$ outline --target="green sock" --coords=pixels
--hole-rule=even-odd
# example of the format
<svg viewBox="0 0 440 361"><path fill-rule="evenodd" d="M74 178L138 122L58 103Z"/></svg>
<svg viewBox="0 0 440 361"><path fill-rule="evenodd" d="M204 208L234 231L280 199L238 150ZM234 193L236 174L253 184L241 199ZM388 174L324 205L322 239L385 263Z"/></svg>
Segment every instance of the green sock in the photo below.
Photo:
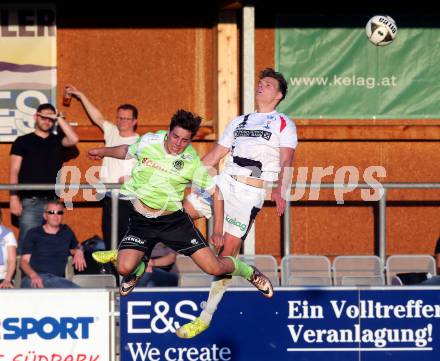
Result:
<svg viewBox="0 0 440 361"><path fill-rule="evenodd" d="M251 277L253 273L254 272L252 267L251 267L246 263L237 258L236 258L229 256L224 257L227 258L231 259L234 264L235 267L234 271L230 274L233 276L239 276L244 278L248 280L250 280Z"/></svg>
<svg viewBox="0 0 440 361"><path fill-rule="evenodd" d="M134 272L134 274L138 277L142 275L145 271L145 267L146 267L144 262L142 261L141 261L136 268Z"/></svg>

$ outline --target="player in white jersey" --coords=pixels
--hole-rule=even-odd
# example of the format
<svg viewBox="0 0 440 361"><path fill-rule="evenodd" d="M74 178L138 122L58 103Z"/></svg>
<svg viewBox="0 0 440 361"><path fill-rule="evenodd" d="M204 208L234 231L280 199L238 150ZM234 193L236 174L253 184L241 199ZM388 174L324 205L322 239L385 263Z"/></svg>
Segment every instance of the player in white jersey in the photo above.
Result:
<svg viewBox="0 0 440 361"><path fill-rule="evenodd" d="M276 107L284 98L287 92L287 82L282 74L268 67L261 72L256 92L257 112L237 117L230 122L216 146L202 159L205 166L216 166L222 158L229 153L225 168L216 179L224 199L224 244L219 254L223 256L237 256L257 214L263 205L267 192L271 190L271 200L275 202L278 216L282 215L285 209L287 196L290 192L294 151L298 143L295 124L286 116L276 111ZM175 331L178 336L184 338L192 338L208 328L214 313L224 293L231 282L231 276L214 277L206 306L198 318ZM194 218L202 216L210 218L210 209L201 195L192 194L185 200L185 208ZM269 188L274 182L277 186L273 190Z"/></svg>

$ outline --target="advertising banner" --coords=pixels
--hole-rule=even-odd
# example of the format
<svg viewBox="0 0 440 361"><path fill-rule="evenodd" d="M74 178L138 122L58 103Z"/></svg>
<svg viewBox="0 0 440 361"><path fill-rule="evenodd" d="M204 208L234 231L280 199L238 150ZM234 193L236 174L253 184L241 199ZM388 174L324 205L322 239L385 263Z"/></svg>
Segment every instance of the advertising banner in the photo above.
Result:
<svg viewBox="0 0 440 361"><path fill-rule="evenodd" d="M26 4L18 5L0 5L0 138L0 142L13 142L16 137L34 131L33 115L39 104L49 102L55 105L56 101L56 34L55 7L51 5Z"/></svg>
<svg viewBox="0 0 440 361"><path fill-rule="evenodd" d="M395 18L398 28L397 37L391 44L383 47L372 45L366 36L365 28L368 18L359 21L357 27L336 25L325 27L318 27L316 17L311 26L298 27L298 18L280 15L277 23L275 46L276 69L283 73L289 84L289 91L284 101L280 103L279 110L294 118L317 119L440 119L440 105L438 101L440 94L440 67L436 66L437 60L440 56L440 48L438 44L440 37L440 28L409 28L399 27L399 19Z"/></svg>
<svg viewBox="0 0 440 361"><path fill-rule="evenodd" d="M36 290L20 290L2 291L0 297L0 361L109 361L109 295L107 291L76 290L72 292L64 290Z"/></svg>
<svg viewBox="0 0 440 361"><path fill-rule="evenodd" d="M312 288L308 289L288 288L277 288L273 299L266 299L253 290L233 289L226 293L213 319L212 325L203 333L192 339L180 339L174 334L177 328L199 315L207 297L207 291L198 290L134 292L127 297L121 298L121 359L125 361L197 361L202 360L265 361L269 360L334 361L414 361L438 361L440 342L440 294L437 290L417 288L388 288L363 290L357 289Z"/></svg>

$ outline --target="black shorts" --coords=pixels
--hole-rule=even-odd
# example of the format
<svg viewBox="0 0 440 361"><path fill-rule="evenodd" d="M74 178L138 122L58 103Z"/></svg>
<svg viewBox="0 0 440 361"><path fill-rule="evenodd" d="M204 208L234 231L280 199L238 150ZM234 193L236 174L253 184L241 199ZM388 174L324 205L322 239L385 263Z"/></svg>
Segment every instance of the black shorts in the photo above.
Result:
<svg viewBox="0 0 440 361"><path fill-rule="evenodd" d="M177 211L171 214L157 217L158 218L148 218L133 210L130 216L128 228L119 246L119 250L126 249L134 249L144 252L149 260L152 251L157 242L161 242L178 253L189 256L198 250L209 246L205 239L196 228L192 220L188 214L182 211Z"/></svg>

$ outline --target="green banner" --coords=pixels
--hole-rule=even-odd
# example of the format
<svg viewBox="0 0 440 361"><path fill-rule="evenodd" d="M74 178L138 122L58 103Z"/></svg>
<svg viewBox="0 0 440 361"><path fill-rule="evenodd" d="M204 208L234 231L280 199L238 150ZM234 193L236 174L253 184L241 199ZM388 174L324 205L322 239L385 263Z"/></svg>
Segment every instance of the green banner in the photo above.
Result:
<svg viewBox="0 0 440 361"><path fill-rule="evenodd" d="M399 28L396 39L390 45L383 47L374 46L366 36L364 27L354 28L294 28L288 26L288 18L283 17L279 22L276 31L275 57L277 70L283 73L289 84L289 90L285 100L279 105L279 110L294 118L305 119L440 119L440 29L423 28Z"/></svg>

